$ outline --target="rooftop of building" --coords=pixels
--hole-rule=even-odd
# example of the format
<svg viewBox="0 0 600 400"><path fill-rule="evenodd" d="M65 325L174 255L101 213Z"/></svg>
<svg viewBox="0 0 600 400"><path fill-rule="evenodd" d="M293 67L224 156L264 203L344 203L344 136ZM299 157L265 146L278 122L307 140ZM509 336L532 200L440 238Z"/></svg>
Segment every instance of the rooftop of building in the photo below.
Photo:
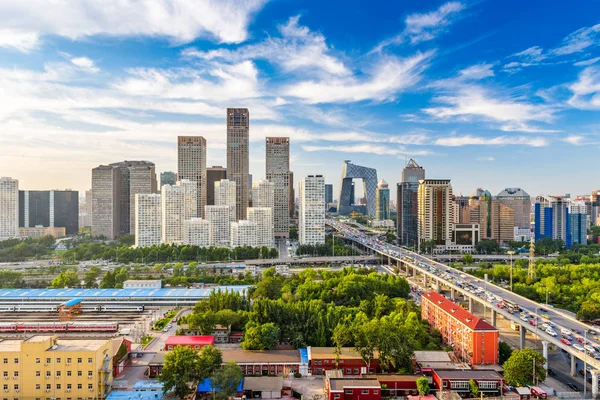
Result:
<svg viewBox="0 0 600 400"><path fill-rule="evenodd" d="M214 387L210 378L206 378L201 382L199 384L196 391L198 393L203 393L220 392L220 389ZM241 392L245 389L243 389L243 385L244 379L241 379L237 388L237 392Z"/></svg>
<svg viewBox="0 0 600 400"><path fill-rule="evenodd" d="M4 340L0 341L0 352L16 352L20 351L20 345L22 341L23 340Z"/></svg>
<svg viewBox="0 0 600 400"><path fill-rule="evenodd" d="M521 188L505 188L505 189L498 193L497 197L529 197L529 194Z"/></svg>
<svg viewBox="0 0 600 400"><path fill-rule="evenodd" d="M173 345L171 346L182 345L213 345L215 341L214 336L169 336L165 343L166 346Z"/></svg>
<svg viewBox="0 0 600 400"><path fill-rule="evenodd" d="M335 348L331 347L308 347L308 356L310 360L317 359L336 359ZM347 347L341 348L340 358L345 360L349 359L353 359L362 360L362 358L358 352L353 348ZM378 352L375 352L375 358L379 357L378 356Z"/></svg>
<svg viewBox="0 0 600 400"><path fill-rule="evenodd" d="M157 379L144 379L137 381L133 386L133 391L140 390L162 390L163 388L163 384Z"/></svg>
<svg viewBox="0 0 600 400"><path fill-rule="evenodd" d="M161 390L135 391L136 392L126 391L118 391L112 390L108 395L105 400L159 400L174 399L176 398L167 394L163 394Z"/></svg>
<svg viewBox="0 0 600 400"><path fill-rule="evenodd" d="M56 348L52 347L46 350L49 351L95 351L99 349L107 343L110 339L58 339L56 343Z"/></svg>
<svg viewBox="0 0 600 400"><path fill-rule="evenodd" d="M444 351L432 350L434 351L414 351L413 357L416 362L449 362L453 361L450 352Z"/></svg>
<svg viewBox="0 0 600 400"><path fill-rule="evenodd" d="M342 390L345 388L380 388L381 386L377 379L367 378L348 379L344 379L332 378L330 381L330 386L331 390Z"/></svg>
<svg viewBox="0 0 600 400"><path fill-rule="evenodd" d="M161 280L155 279L130 279L123 282L126 283L152 283L161 282Z"/></svg>
<svg viewBox="0 0 600 400"><path fill-rule="evenodd" d="M453 379L468 380L472 379L477 380L502 380L503 378L498 372L491 370L435 370L434 373L441 379Z"/></svg>
<svg viewBox="0 0 600 400"><path fill-rule="evenodd" d="M223 362L234 361L238 363L294 363L298 364L301 363L301 354L299 350L267 350L263 351L255 350L234 350L222 350Z"/></svg>
<svg viewBox="0 0 600 400"><path fill-rule="evenodd" d="M83 299L79 298L73 298L61 304L63 306L68 307L72 307L81 303Z"/></svg>
<svg viewBox="0 0 600 400"><path fill-rule="evenodd" d="M417 375L413 374L409 375L389 374L366 374L362 376L365 378L374 379L379 381L392 382L396 381L397 382L411 382L415 381L421 377L421 375Z"/></svg>
<svg viewBox="0 0 600 400"><path fill-rule="evenodd" d="M427 299L436 305L454 318L473 330L492 330L497 331L497 329L485 321L474 315L453 302L447 299L439 293L433 292L429 292L422 295L422 299Z"/></svg>
<svg viewBox="0 0 600 400"><path fill-rule="evenodd" d="M281 391L283 387L283 377L280 376L276 377L267 377L263 376L261 377L245 377L243 384L243 390L260 391Z"/></svg>

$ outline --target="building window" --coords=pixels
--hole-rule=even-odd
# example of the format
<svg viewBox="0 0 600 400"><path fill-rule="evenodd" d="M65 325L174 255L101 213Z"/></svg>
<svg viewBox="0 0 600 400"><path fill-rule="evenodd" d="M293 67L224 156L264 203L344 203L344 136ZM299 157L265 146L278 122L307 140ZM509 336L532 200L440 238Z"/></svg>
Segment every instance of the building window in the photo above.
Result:
<svg viewBox="0 0 600 400"><path fill-rule="evenodd" d="M51 362L51 358L46 358L46 364L50 364Z"/></svg>
<svg viewBox="0 0 600 400"><path fill-rule="evenodd" d="M35 364L36 363L37 364L41 363L41 359L40 358L36 358Z"/></svg>
<svg viewBox="0 0 600 400"><path fill-rule="evenodd" d="M71 384L67 384L67 387L65 387L69 390L71 390L72 386Z"/></svg>
<svg viewBox="0 0 600 400"><path fill-rule="evenodd" d="M57 390L61 390L61 384L56 384L56 388Z"/></svg>
<svg viewBox="0 0 600 400"><path fill-rule="evenodd" d="M69 370L67 371L66 372L67 376L69 376L69 378L72 374L73 373Z"/></svg>
<svg viewBox="0 0 600 400"><path fill-rule="evenodd" d="M50 377L51 375L51 371L46 371L46 377Z"/></svg>
<svg viewBox="0 0 600 400"><path fill-rule="evenodd" d="M3 362L4 364L8 364L8 358L3 358Z"/></svg>
<svg viewBox="0 0 600 400"><path fill-rule="evenodd" d="M380 392L377 390L373 390L373 394L377 394Z"/></svg>
<svg viewBox="0 0 600 400"><path fill-rule="evenodd" d="M451 381L451 388L454 389L467 389L469 388L469 384L468 381Z"/></svg>
<svg viewBox="0 0 600 400"><path fill-rule="evenodd" d="M40 384L36 384L36 388L35 386L36 390L40 390L41 389L41 385Z"/></svg>
<svg viewBox="0 0 600 400"><path fill-rule="evenodd" d="M14 371L13 373L13 377L17 378L19 376L19 372L18 371Z"/></svg>
<svg viewBox="0 0 600 400"><path fill-rule="evenodd" d="M93 385L92 384L88 384L88 389L93 389Z"/></svg>
<svg viewBox="0 0 600 400"><path fill-rule="evenodd" d="M61 358L56 358L56 363L61 363Z"/></svg>
<svg viewBox="0 0 600 400"><path fill-rule="evenodd" d="M479 381L478 384L479 388L482 389L497 389L497 382L493 381Z"/></svg>
<svg viewBox="0 0 600 400"><path fill-rule="evenodd" d="M82 371L77 371L77 376L82 376Z"/></svg>
<svg viewBox="0 0 600 400"><path fill-rule="evenodd" d="M346 374L349 375L350 375L352 370L350 369L346 369Z"/></svg>
<svg viewBox="0 0 600 400"><path fill-rule="evenodd" d="M92 358L88 358L88 362L89 364L93 363L93 359Z"/></svg>
<svg viewBox="0 0 600 400"><path fill-rule="evenodd" d="M19 390L19 384L15 384L14 386L14 390L17 391Z"/></svg>
<svg viewBox="0 0 600 400"><path fill-rule="evenodd" d="M322 365L322 360L316 360L315 363L315 365Z"/></svg>
<svg viewBox="0 0 600 400"><path fill-rule="evenodd" d="M51 384L46 384L46 390L51 390Z"/></svg>
<svg viewBox="0 0 600 400"><path fill-rule="evenodd" d="M57 371L56 373L56 377L59 378L61 377L61 371Z"/></svg>
<svg viewBox="0 0 600 400"><path fill-rule="evenodd" d="M448 385L448 382L447 381L443 381L443 386L445 389Z"/></svg>
<svg viewBox="0 0 600 400"><path fill-rule="evenodd" d="M36 377L40 377L41 375L41 371L36 371Z"/></svg>
<svg viewBox="0 0 600 400"><path fill-rule="evenodd" d="M82 358L78 358L77 361L78 364L81 364L82 362Z"/></svg>
<svg viewBox="0 0 600 400"><path fill-rule="evenodd" d="M82 389L82 384L77 384L77 389Z"/></svg>
<svg viewBox="0 0 600 400"><path fill-rule="evenodd" d="M339 393L338 394L334 394L334 399L339 399L341 396Z"/></svg>
<svg viewBox="0 0 600 400"><path fill-rule="evenodd" d="M353 372L354 372L355 375L359 373L359 371L356 367Z"/></svg>
<svg viewBox="0 0 600 400"><path fill-rule="evenodd" d="M364 389L360 392L363 394L369 394L369 390L365 389Z"/></svg>
<svg viewBox="0 0 600 400"><path fill-rule="evenodd" d="M353 390L346 389L345 392L346 395L351 395L353 394Z"/></svg>
<svg viewBox="0 0 600 400"><path fill-rule="evenodd" d="M67 364L70 364L72 360L71 358L67 358L66 361Z"/></svg>
<svg viewBox="0 0 600 400"><path fill-rule="evenodd" d="M88 378L92 378L93 374L92 371L88 371Z"/></svg>
<svg viewBox="0 0 600 400"><path fill-rule="evenodd" d="M3 387L4 390L8 390L8 385L6 384L4 384Z"/></svg>

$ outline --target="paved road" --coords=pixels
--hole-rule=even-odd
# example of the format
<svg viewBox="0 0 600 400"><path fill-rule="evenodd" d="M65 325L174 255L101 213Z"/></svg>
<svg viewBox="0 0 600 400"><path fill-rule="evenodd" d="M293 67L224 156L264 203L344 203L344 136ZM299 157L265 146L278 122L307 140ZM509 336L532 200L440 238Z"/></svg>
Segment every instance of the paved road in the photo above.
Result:
<svg viewBox="0 0 600 400"><path fill-rule="evenodd" d="M548 308L493 284L465 274L446 265L432 260L426 257L386 243L370 237L356 229L338 221L328 219L326 223L342 233L345 238L352 240L380 254L387 256L396 261L402 261L429 278L441 281L445 285L454 289L470 297L475 301L483 303L508 319L524 327L557 347L565 350L580 360L586 357L586 353L560 342L561 329L570 331L568 337L572 338L573 342L578 338L584 341L583 332L596 329L552 308ZM539 321L539 324L549 320L556 325L555 330L558 336L554 337L541 330L537 329L528 322L521 321L518 314L510 314L504 309L497 309L495 303L500 301L505 299L517 305L531 316L534 321ZM600 369L600 362L591 357L595 356L600 357L599 353L594 352L587 356L589 362L595 370ZM588 344L600 347L600 340L590 338L595 334L589 334ZM486 295L495 297L493 302L486 300ZM466 291L468 286L472 287L472 291ZM474 289L480 290L478 294Z"/></svg>

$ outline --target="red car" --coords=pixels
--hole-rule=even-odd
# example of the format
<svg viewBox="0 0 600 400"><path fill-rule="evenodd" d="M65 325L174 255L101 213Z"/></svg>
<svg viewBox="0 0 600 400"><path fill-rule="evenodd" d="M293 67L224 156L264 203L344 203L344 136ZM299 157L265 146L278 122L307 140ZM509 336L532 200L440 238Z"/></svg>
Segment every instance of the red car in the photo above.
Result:
<svg viewBox="0 0 600 400"><path fill-rule="evenodd" d="M533 319L529 321L529 324L533 326L537 326L536 325L535 319L534 321Z"/></svg>
<svg viewBox="0 0 600 400"><path fill-rule="evenodd" d="M584 344L584 342L585 342L583 338L579 337L577 337L576 340L580 343Z"/></svg>
<svg viewBox="0 0 600 400"><path fill-rule="evenodd" d="M496 306L501 309L502 307L503 309L503 305L501 303L497 303Z"/></svg>
<svg viewBox="0 0 600 400"><path fill-rule="evenodd" d="M569 346L571 345L571 342L568 340L564 338L561 338L561 342L566 345Z"/></svg>

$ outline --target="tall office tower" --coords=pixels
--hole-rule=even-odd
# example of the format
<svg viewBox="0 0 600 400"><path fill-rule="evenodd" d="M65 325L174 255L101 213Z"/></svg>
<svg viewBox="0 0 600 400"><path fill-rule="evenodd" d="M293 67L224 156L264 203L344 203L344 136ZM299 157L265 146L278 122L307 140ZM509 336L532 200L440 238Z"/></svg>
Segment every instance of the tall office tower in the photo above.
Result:
<svg viewBox="0 0 600 400"><path fill-rule="evenodd" d="M274 233L276 238L289 238L290 208L290 141L289 137L266 137L266 179L274 184L274 204L273 209ZM253 203L254 206L264 207L264 205L259 205Z"/></svg>
<svg viewBox="0 0 600 400"><path fill-rule="evenodd" d="M145 194L157 192L155 168L153 163L146 161L124 161L96 167L92 171L92 232L93 236L102 235L110 239L120 235L125 235L133 232L131 223L134 218L134 196L138 193Z"/></svg>
<svg viewBox="0 0 600 400"><path fill-rule="evenodd" d="M210 222L204 219L198 218L193 218L184 221L184 238L183 243L186 245L192 245L200 247L210 247L210 236L211 226Z"/></svg>
<svg viewBox="0 0 600 400"><path fill-rule="evenodd" d="M160 174L160 185L159 189L163 187L161 186L168 185L175 185L178 179L176 173L171 171L165 171Z"/></svg>
<svg viewBox="0 0 600 400"><path fill-rule="evenodd" d="M376 211L376 194L378 181L376 169L360 166L352 163L348 160L345 160L342 169L342 175L340 185L338 212L339 215L347 215L356 209L353 205L355 200L354 183L353 179L362 179L364 190L364 202L366 206L366 216L375 217Z"/></svg>
<svg viewBox="0 0 600 400"><path fill-rule="evenodd" d="M418 239L418 195L419 181L425 179L425 170L411 158L402 171L402 181L397 184L397 235L402 245L409 246L416 246Z"/></svg>
<svg viewBox="0 0 600 400"><path fill-rule="evenodd" d="M253 183L253 179L252 174L249 174L248 177L248 189L249 207L253 206L252 205L252 195Z"/></svg>
<svg viewBox="0 0 600 400"><path fill-rule="evenodd" d="M207 198L206 205L215 205L215 200L214 191L215 183L224 179L227 179L227 170L221 166L213 166L207 169Z"/></svg>
<svg viewBox="0 0 600 400"><path fill-rule="evenodd" d="M161 188L161 216L162 236L161 234L162 243L171 244L181 244L183 241L183 226L185 211L185 186L176 186L166 185Z"/></svg>
<svg viewBox="0 0 600 400"><path fill-rule="evenodd" d="M599 218L600 216L600 190L592 190L590 197L590 206L588 210L588 214L590 217L590 221L591 225L596 225L600 224Z"/></svg>
<svg viewBox="0 0 600 400"><path fill-rule="evenodd" d="M325 242L325 213L324 208L325 196L324 179L322 175L310 175L300 181L299 190L299 244L321 244Z"/></svg>
<svg viewBox="0 0 600 400"><path fill-rule="evenodd" d="M452 187L449 179L427 179L419 181L418 196L418 240L420 245L428 241L434 241L437 246L447 246L451 243L452 237L452 232L453 208L451 204L452 192Z"/></svg>
<svg viewBox="0 0 600 400"><path fill-rule="evenodd" d="M253 184L253 207L265 207L274 208L275 198L275 184L267 180L261 180Z"/></svg>
<svg viewBox="0 0 600 400"><path fill-rule="evenodd" d="M389 209L390 201L390 191L387 182L383 178L378 184L376 195L376 220L386 220L390 219L390 207Z"/></svg>
<svg viewBox="0 0 600 400"><path fill-rule="evenodd" d="M325 196L326 210L329 206L329 204L333 203L333 185L331 184L325 184Z"/></svg>
<svg viewBox="0 0 600 400"><path fill-rule="evenodd" d="M207 193L206 146L206 141L204 137L200 136L178 136L178 179L182 180L186 179L196 183L197 187L197 207L196 216L202 217L206 203Z"/></svg>
<svg viewBox="0 0 600 400"><path fill-rule="evenodd" d="M542 238L548 237L553 239L557 239L561 240L570 248L572 244L569 225L570 221L569 214L569 199L559 196L551 196L541 195L536 197L534 208L535 223L534 236L536 241Z"/></svg>
<svg viewBox="0 0 600 400"><path fill-rule="evenodd" d="M238 202L236 197L238 185L234 182L228 179L223 179L223 180L216 182L214 187L215 197L215 206L225 206L229 207L229 220L232 222L236 221L237 214L236 209Z"/></svg>
<svg viewBox="0 0 600 400"><path fill-rule="evenodd" d="M247 220L241 220L237 222L231 222L230 233L230 244L231 248L248 246L255 247L256 243L257 227L255 222Z"/></svg>
<svg viewBox="0 0 600 400"><path fill-rule="evenodd" d="M228 247L230 242L230 206L223 206L213 205L205 207L205 215L206 219L210 224L210 245L217 247Z"/></svg>
<svg viewBox="0 0 600 400"><path fill-rule="evenodd" d="M0 177L0 240L5 240L19 237L19 184L18 180L7 177Z"/></svg>
<svg viewBox="0 0 600 400"><path fill-rule="evenodd" d="M198 188L196 182L185 179L182 180L177 182L177 186L182 186L184 189L184 213L183 217L184 221L189 219L198 217L197 201L198 191L197 193Z"/></svg>
<svg viewBox="0 0 600 400"><path fill-rule="evenodd" d="M582 201L571 201L569 208L569 226L571 241L572 244L587 244L587 232L589 224L588 206Z"/></svg>
<svg viewBox="0 0 600 400"><path fill-rule="evenodd" d="M161 244L162 235L161 200L161 194L136 194L134 199L135 221L135 247L146 247L157 246Z"/></svg>
<svg viewBox="0 0 600 400"><path fill-rule="evenodd" d="M248 220L254 222L256 225L256 246L262 246L273 247L274 241L273 221L272 212L272 208L268 207L248 207Z"/></svg>
<svg viewBox="0 0 600 400"><path fill-rule="evenodd" d="M249 205L249 113L248 109L242 108L227 108L227 175L229 180L235 182L237 198L236 205L236 216L234 220L246 220L246 209Z"/></svg>
<svg viewBox="0 0 600 400"><path fill-rule="evenodd" d="M79 227L91 228L92 217L92 194L91 190L85 190L85 197L80 197L79 202Z"/></svg>
<svg viewBox="0 0 600 400"><path fill-rule="evenodd" d="M469 202L470 198L468 196L464 196L454 196L454 203L456 204L455 211L456 212L455 217L456 223L466 224L470 223L470 217Z"/></svg>
<svg viewBox="0 0 600 400"><path fill-rule="evenodd" d="M294 176L293 172L290 171L288 180L289 184L289 204L290 218L294 218L295 214L295 201L294 180Z"/></svg>
<svg viewBox="0 0 600 400"><path fill-rule="evenodd" d="M19 227L27 228L40 227L64 227L67 235L73 235L78 233L79 227L79 193L76 191L66 190L62 191L56 190L48 191L19 191Z"/></svg>
<svg viewBox="0 0 600 400"><path fill-rule="evenodd" d="M479 238L483 240L495 240L502 244L514 240L514 212L512 208L502 203L498 200L492 197L489 191L485 191L478 199L471 199L471 202L467 209L470 218L464 223L479 224Z"/></svg>
<svg viewBox="0 0 600 400"><path fill-rule="evenodd" d="M515 222L514 220L515 227L530 229L531 225L531 196L521 188L506 188L496 195L496 199L513 210Z"/></svg>

